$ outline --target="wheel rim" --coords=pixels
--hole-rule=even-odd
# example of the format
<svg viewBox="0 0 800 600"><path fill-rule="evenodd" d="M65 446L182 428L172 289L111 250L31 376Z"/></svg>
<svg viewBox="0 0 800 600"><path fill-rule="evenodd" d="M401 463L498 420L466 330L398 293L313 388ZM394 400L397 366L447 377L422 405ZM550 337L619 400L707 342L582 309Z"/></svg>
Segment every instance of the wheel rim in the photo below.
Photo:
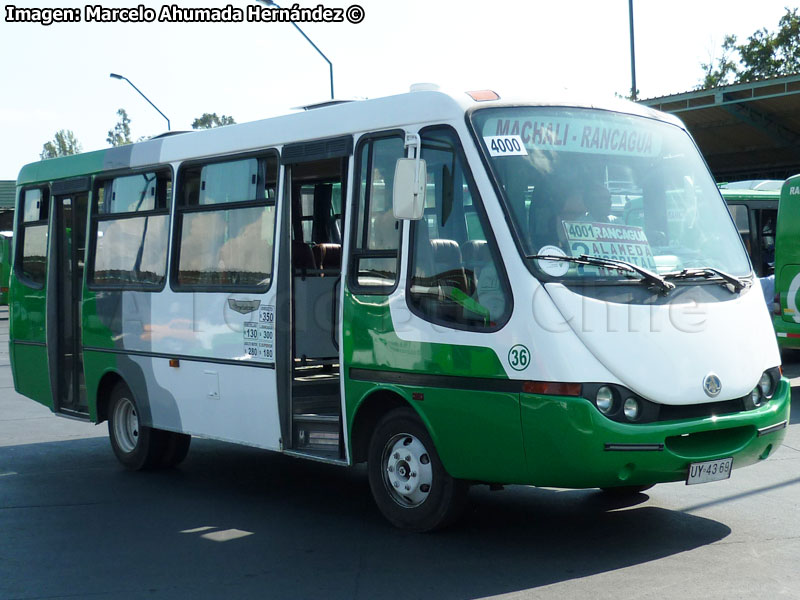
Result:
<svg viewBox="0 0 800 600"><path fill-rule="evenodd" d="M139 437L139 424L137 411L135 406L131 400L127 398L122 398L116 404L113 417L114 421L114 431L116 440L118 445L123 452L128 453L134 451L138 443Z"/></svg>
<svg viewBox="0 0 800 600"><path fill-rule="evenodd" d="M413 508L419 506L430 496L433 480L433 472L430 456L424 444L412 434L402 433L394 436L388 441L384 448L382 459L383 482L390 497L399 505L406 508Z"/></svg>

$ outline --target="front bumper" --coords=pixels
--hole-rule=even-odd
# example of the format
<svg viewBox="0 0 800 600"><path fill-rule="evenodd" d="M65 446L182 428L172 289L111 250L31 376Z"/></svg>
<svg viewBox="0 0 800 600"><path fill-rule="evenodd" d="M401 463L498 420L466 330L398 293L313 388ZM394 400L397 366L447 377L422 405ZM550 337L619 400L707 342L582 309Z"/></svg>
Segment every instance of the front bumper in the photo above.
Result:
<svg viewBox="0 0 800 600"><path fill-rule="evenodd" d="M767 404L757 409L730 414L694 419L658 422L638 425L614 422L603 416L590 401L582 398L521 394L521 409L523 433L529 483L538 486L578 488L641 485L683 480L687 475L689 464L733 456L733 469L753 464L768 457L780 444L786 434L790 409L790 387L787 380L782 379L774 396Z"/></svg>

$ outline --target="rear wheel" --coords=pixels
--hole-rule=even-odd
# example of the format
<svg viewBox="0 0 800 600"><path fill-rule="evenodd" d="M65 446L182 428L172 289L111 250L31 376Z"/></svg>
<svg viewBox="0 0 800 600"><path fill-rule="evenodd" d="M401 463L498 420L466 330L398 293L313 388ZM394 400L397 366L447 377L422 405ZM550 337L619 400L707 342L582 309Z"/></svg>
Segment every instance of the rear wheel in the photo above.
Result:
<svg viewBox="0 0 800 600"><path fill-rule="evenodd" d="M126 467L132 470L139 470L157 466L158 462L163 454L165 443L164 432L141 425L139 408L128 387L122 383L118 383L113 389L110 397L108 427L112 448L119 461Z"/></svg>
<svg viewBox="0 0 800 600"><path fill-rule="evenodd" d="M168 468L176 466L182 462L186 457L189 450L191 439L190 435L173 432L163 431L159 431L165 438L164 448L161 456L159 462L160 467Z"/></svg>
<svg viewBox="0 0 800 600"><path fill-rule="evenodd" d="M457 519L466 503L467 484L450 476L443 467L428 431L411 408L399 408L390 412L380 420L371 438L368 454L368 470L370 487L377 506L384 516L394 525L403 529L415 531L428 531L444 527Z"/></svg>

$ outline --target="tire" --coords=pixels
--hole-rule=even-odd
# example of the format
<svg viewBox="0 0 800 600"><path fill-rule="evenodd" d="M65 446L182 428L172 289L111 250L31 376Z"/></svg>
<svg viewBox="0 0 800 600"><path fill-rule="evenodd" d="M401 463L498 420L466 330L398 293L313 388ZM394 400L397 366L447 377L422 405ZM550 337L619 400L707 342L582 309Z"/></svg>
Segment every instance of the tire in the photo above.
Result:
<svg viewBox="0 0 800 600"><path fill-rule="evenodd" d="M165 438L163 450L157 465L162 468L169 468L174 467L181 463L186 457L188 453L191 441L191 435L165 431L159 431Z"/></svg>
<svg viewBox="0 0 800 600"><path fill-rule="evenodd" d="M111 393L109 408L108 429L112 448L118 460L127 468L135 471L150 468L157 466L163 454L166 441L165 432L141 425L139 419L139 408L133 395L125 384L120 382L114 388Z"/></svg>
<svg viewBox="0 0 800 600"><path fill-rule="evenodd" d="M617 496L626 496L641 493L653 487L656 484L651 484L647 485L639 485L623 486L599 488L606 494Z"/></svg>
<svg viewBox="0 0 800 600"><path fill-rule="evenodd" d="M461 514L465 506L468 487L466 482L452 478L444 469L429 433L415 412L409 408L398 408L386 414L378 423L371 438L368 453L368 470L369 482L373 497L381 513L395 526L405 530L423 532L442 528L454 522Z"/></svg>

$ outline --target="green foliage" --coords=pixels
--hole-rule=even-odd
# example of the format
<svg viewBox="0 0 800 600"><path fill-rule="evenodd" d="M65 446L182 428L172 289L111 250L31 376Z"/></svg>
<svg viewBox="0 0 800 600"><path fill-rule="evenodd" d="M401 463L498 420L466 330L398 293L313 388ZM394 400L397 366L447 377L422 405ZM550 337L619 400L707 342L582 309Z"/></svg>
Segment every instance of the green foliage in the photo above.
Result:
<svg viewBox="0 0 800 600"><path fill-rule="evenodd" d="M44 159L54 158L76 154L82 152L82 147L71 130L63 129L55 133L54 139L45 143L40 157Z"/></svg>
<svg viewBox="0 0 800 600"><path fill-rule="evenodd" d="M233 117L223 115L218 117L216 113L204 113L202 116L194 120L192 124L192 129L207 129L234 124L236 123Z"/></svg>
<svg viewBox="0 0 800 600"><path fill-rule="evenodd" d="M705 72L705 76L701 88L711 88L729 84L733 82L737 74L738 70L736 62L732 59L732 55L736 50L736 35L726 35L722 47L722 55L717 61L716 69L712 61L707 64L702 62L701 66Z"/></svg>
<svg viewBox="0 0 800 600"><path fill-rule="evenodd" d="M628 100L632 101L636 101L641 91L637 89L635 95L630 90L624 94L617 92L613 92L616 98Z"/></svg>
<svg viewBox="0 0 800 600"><path fill-rule="evenodd" d="M132 143L130 125L130 120L125 109L121 108L117 111L119 119L113 130L109 130L106 141L114 147Z"/></svg>
<svg viewBox="0 0 800 600"><path fill-rule="evenodd" d="M797 9L787 9L785 14L780 18L778 31L773 33L764 28L753 33L744 44L737 44L736 35L726 35L722 47L722 55L715 66L713 62L700 64L706 74L700 87L707 88L734 83L742 83L767 78L795 74L800 72L800 16Z"/></svg>

